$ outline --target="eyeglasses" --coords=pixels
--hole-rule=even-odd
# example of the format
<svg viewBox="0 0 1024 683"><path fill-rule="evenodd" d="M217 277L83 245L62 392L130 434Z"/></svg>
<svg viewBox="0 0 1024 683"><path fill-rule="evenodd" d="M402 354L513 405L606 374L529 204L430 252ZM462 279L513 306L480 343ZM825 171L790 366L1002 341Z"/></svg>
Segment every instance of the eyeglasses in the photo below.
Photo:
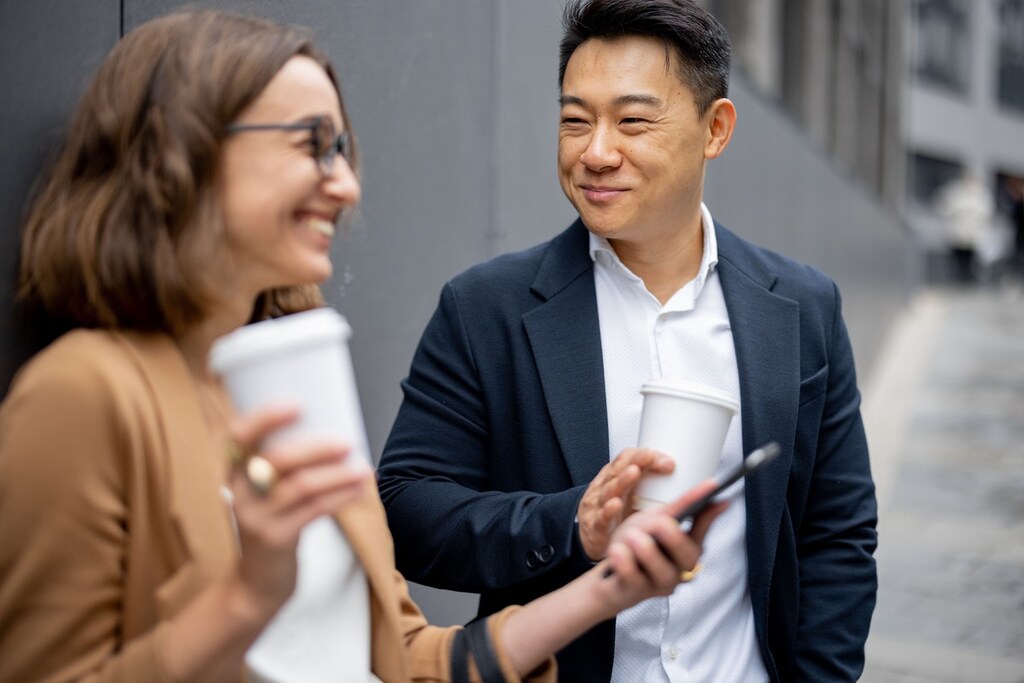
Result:
<svg viewBox="0 0 1024 683"><path fill-rule="evenodd" d="M325 177L331 175L335 158L339 153L351 167L352 160L351 156L352 152L350 132L346 130L336 135L334 125L331 119L326 116L318 116L308 121L285 124L231 124L226 129L229 134L248 131L275 130L305 130L310 133L313 146L313 155L321 172Z"/></svg>

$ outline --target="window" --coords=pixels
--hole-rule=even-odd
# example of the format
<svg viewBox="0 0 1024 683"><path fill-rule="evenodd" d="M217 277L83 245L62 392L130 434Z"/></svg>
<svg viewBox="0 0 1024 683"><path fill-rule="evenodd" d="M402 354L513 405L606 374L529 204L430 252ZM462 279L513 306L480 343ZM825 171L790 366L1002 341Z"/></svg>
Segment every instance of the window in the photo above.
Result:
<svg viewBox="0 0 1024 683"><path fill-rule="evenodd" d="M1024 110L1024 0L1001 0L999 8L998 70L997 77L997 99L1001 104Z"/></svg>
<svg viewBox="0 0 1024 683"><path fill-rule="evenodd" d="M914 65L917 76L922 80L948 89L958 93L966 93L970 67L969 4L964 0L917 0L915 6L916 34Z"/></svg>
<svg viewBox="0 0 1024 683"><path fill-rule="evenodd" d="M932 203L937 191L949 182L961 176L963 168L962 164L953 160L945 159L920 153L911 152L908 166L908 187L910 191L912 200L918 203L928 205Z"/></svg>

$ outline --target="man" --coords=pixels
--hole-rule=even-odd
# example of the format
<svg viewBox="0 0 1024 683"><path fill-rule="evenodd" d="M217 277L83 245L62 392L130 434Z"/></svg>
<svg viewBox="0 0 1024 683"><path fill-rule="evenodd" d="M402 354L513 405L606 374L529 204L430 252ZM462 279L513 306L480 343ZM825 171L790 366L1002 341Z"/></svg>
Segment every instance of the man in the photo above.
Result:
<svg viewBox="0 0 1024 683"><path fill-rule="evenodd" d="M705 164L726 150L737 115L727 96L730 42L718 22L690 0L573 0L565 11L560 70L561 100L558 159L560 184L581 218L551 242L474 267L447 284L414 358L403 403L380 465L380 486L396 541L399 568L412 580L443 588L481 592L481 614L534 597L566 582L603 556L609 532L629 509L628 497L642 471L666 471L664 460L628 447L636 444L643 381L655 376L694 380L728 392L742 403L723 447L720 472L766 441L779 441L784 453L762 471L727 491L731 504L705 540L703 571L668 597L651 600L590 632L558 655L562 681L854 681L863 668L863 647L875 601L876 508L851 350L835 285L820 273L743 241L714 221L702 200Z"/></svg>

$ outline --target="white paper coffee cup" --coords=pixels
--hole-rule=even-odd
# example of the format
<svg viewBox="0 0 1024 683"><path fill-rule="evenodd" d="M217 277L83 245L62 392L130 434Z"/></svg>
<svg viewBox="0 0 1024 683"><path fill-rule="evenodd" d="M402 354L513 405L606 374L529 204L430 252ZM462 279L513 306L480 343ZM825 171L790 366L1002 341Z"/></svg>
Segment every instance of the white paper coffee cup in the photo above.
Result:
<svg viewBox="0 0 1024 683"><path fill-rule="evenodd" d="M299 406L299 420L267 437L268 444L297 439L331 440L351 447L346 463L352 467L372 467L348 345L351 329L344 317L329 308L322 308L248 325L218 340L210 351L210 366L220 375L239 413L273 405L291 404ZM294 593L246 653L246 665L252 680L279 683L324 683L341 680L368 680L370 668L370 603L365 573L335 520L327 516L314 520L303 529L297 550L298 574Z"/></svg>
<svg viewBox="0 0 1024 683"><path fill-rule="evenodd" d="M328 307L312 310L247 325L216 341L210 353L210 367L221 377L238 411L245 412L273 405L289 404L298 406L300 411L297 421L273 433L267 443L298 438L331 440L350 445L349 462L370 465L371 461L348 345L351 329L344 317Z"/></svg>
<svg viewBox="0 0 1024 683"><path fill-rule="evenodd" d="M638 446L662 452L676 460L672 474L644 474L633 497L633 506L639 510L673 501L702 481L713 475L719 462L730 422L739 410L738 402L722 390L692 382L662 378L649 381L642 386L643 401Z"/></svg>

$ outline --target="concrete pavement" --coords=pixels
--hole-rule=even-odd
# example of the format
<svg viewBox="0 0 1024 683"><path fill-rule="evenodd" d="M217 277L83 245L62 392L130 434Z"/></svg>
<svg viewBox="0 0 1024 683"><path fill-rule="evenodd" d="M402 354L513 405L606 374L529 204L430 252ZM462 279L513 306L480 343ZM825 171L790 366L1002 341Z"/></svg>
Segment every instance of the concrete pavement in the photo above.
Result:
<svg viewBox="0 0 1024 683"><path fill-rule="evenodd" d="M985 286L962 288L932 286L919 293L895 329L873 374L863 380L865 417L880 505L878 565L880 586L863 681L869 683L1024 683L1024 298Z"/></svg>

